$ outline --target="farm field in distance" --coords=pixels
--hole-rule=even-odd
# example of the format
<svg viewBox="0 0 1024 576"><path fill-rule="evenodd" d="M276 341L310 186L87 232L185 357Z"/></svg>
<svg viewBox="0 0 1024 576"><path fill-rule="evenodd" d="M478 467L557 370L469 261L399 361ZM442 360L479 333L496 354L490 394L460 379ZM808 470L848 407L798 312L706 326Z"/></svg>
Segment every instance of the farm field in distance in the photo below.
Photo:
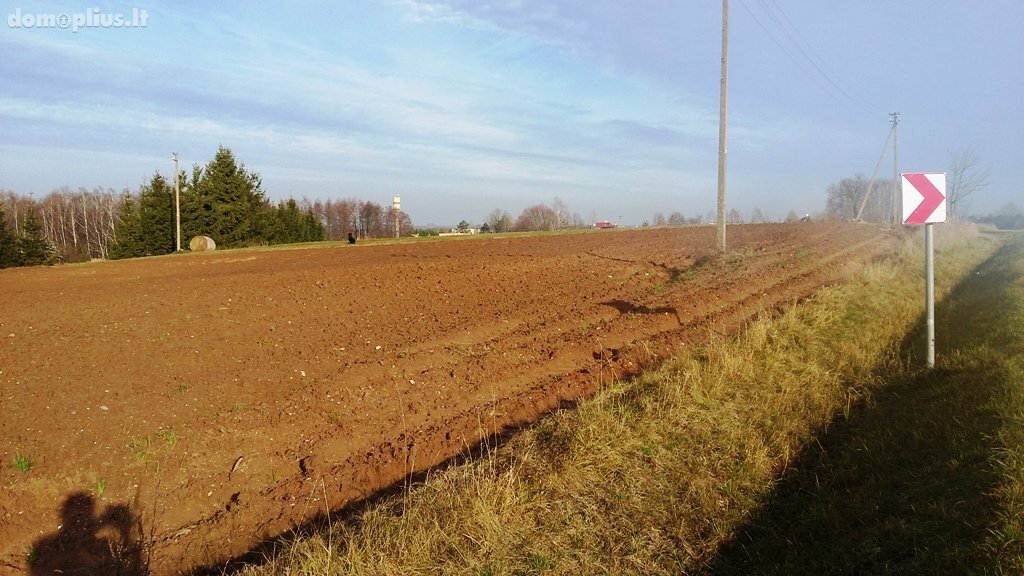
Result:
<svg viewBox="0 0 1024 576"><path fill-rule="evenodd" d="M217 252L81 265L0 271L0 454L0 569L24 571L29 549L58 531L70 495L90 494L98 514L124 504L140 514L154 574L170 574L230 559L318 514L356 502L404 477L460 454L490 433L532 421L538 414L592 393L614 377L633 374L714 331L729 333L757 314L788 305L858 270L860 265L901 246L900 233L865 225L809 223L731 226L729 254L717 256L712 227L609 230L570 234Z"/></svg>

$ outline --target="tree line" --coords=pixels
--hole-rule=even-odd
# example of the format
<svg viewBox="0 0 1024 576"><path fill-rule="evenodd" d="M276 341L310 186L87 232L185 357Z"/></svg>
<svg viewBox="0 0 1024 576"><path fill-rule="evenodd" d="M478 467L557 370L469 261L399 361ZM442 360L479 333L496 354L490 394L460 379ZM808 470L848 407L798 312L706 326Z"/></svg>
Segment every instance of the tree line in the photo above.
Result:
<svg viewBox="0 0 1024 576"><path fill-rule="evenodd" d="M113 238L114 225L117 219L121 194L111 189L97 188L91 191L84 188L73 191L66 186L50 193L40 201L19 195L11 191L0 191L0 208L4 215L0 220L0 226L3 230L4 238L18 239L26 236L30 221L34 220L39 226L42 234L50 243L53 257L63 261L80 261L92 258L107 258Z"/></svg>
<svg viewBox="0 0 1024 576"><path fill-rule="evenodd" d="M263 190L260 176L238 163L229 149L221 147L206 167L194 166L190 178L184 172L177 175L178 182L182 244L187 244L189 237L210 236L217 245L230 248L252 245L315 241L325 239L325 227L310 210L302 211L293 199L276 205L271 204ZM167 254L175 251L179 240L176 236L175 184L158 172L137 193L124 196L114 231L115 239L110 251L111 259Z"/></svg>
<svg viewBox="0 0 1024 576"><path fill-rule="evenodd" d="M135 192L97 188L92 190L63 187L38 200L8 191L0 191L0 267L168 254L177 248L175 232L174 180L157 172ZM414 228L408 215L373 202L354 199L318 201L288 199L274 204L268 200L259 175L238 163L229 149L221 147L209 163L179 174L182 247L187 247L189 238L199 235L212 237L219 246L228 247L344 239L350 234L363 238L413 234Z"/></svg>
<svg viewBox="0 0 1024 576"><path fill-rule="evenodd" d="M551 205L538 204L527 207L515 219L507 210L496 209L488 215L479 229L483 232L511 232L550 231L571 228L589 228L597 220L596 215L590 221L586 221L577 213L570 213L564 202L556 197ZM708 224L714 222L716 216L714 212L687 217L675 210L667 218L663 212L657 212L652 221L643 221L642 227L654 226L658 227ZM745 219L740 211L734 208L727 212L727 222L731 224L752 223L766 223L770 221L760 208L753 208L749 219ZM801 219L792 209L785 217L785 222L792 222ZM458 228L468 228L469 224L463 221Z"/></svg>
<svg viewBox="0 0 1024 576"><path fill-rule="evenodd" d="M137 192L61 187L38 201L0 190L0 267L165 254L175 251L174 208L174 181L157 172ZM230 150L221 146L209 164L193 166L191 173L179 172L182 246L193 236L211 236L219 246L226 247L345 239L350 234L364 238L415 234L408 214L358 199L317 201L289 199L272 205L263 189L260 176L238 163ZM859 175L831 184L826 191L825 217L883 223L898 223L898 203L891 179L871 179ZM505 209L491 211L480 229L488 232L541 231L588 227L592 224L570 209L557 197L552 203L528 206L515 218ZM987 185L988 172L979 169L977 155L970 149L952 155L946 190L952 219L964 218L973 194ZM654 214L653 226L699 225L714 222L715 213L690 217L674 211L667 217L661 212ZM987 219L1000 227L1020 227L1020 213L1013 207ZM743 215L733 207L727 214L727 223L744 223ZM754 209L748 222L759 223L769 221L758 207ZM800 216L791 210L784 221L797 221Z"/></svg>

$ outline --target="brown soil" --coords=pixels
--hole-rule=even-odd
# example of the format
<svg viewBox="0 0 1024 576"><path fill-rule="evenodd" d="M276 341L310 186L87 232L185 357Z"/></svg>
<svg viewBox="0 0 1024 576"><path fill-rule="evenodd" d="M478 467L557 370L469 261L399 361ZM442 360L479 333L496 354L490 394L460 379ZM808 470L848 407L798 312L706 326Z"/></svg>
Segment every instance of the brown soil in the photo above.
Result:
<svg viewBox="0 0 1024 576"><path fill-rule="evenodd" d="M613 378L635 373L687 343L732 330L754 315L786 306L848 276L854 267L894 247L893 236L874 227L819 223L730 227L730 254L714 257L715 230L711 227L606 231L533 237L485 238L294 249L219 252L59 267L0 270L0 574L29 571L28 550L37 567L127 565L136 560L117 556L102 538L143 540L154 574L173 574L224 562L328 509L335 512L414 472L438 464L476 444L485 435L536 419L539 414L594 392ZM12 464L17 453L29 457L32 469L21 473ZM123 518L126 505L136 512L143 531Z"/></svg>

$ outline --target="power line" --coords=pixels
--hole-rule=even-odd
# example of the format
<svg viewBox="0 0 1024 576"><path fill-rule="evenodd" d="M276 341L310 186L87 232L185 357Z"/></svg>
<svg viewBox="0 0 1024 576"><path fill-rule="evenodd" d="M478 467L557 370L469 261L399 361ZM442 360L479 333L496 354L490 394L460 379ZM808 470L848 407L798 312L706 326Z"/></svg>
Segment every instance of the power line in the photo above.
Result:
<svg viewBox="0 0 1024 576"><path fill-rule="evenodd" d="M835 88L850 101L856 103L857 99L848 92L835 78L830 72L830 68L823 58L813 48L800 33L781 7L775 0L769 0L775 7L774 11L766 0L759 0L760 4L764 7L769 16L787 36L800 53L826 81L830 85Z"/></svg>
<svg viewBox="0 0 1024 576"><path fill-rule="evenodd" d="M804 75L814 82L825 92L837 99L872 111L877 107L860 98L854 96L831 70L827 62L814 50L778 3L774 0L757 0L760 7L777 30L781 33L785 43L764 22L745 0L740 0L746 10L766 35ZM792 48L786 47L791 44Z"/></svg>

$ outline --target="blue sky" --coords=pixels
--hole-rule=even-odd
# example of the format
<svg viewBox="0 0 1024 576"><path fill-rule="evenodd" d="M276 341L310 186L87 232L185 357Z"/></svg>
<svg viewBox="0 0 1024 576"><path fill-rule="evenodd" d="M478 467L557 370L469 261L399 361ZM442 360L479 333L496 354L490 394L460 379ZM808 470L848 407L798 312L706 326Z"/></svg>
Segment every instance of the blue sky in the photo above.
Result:
<svg viewBox="0 0 1024 576"><path fill-rule="evenodd" d="M715 210L722 3L716 0L606 1L345 0L319 3L41 3L0 1L0 188L40 197L60 186L136 188L155 172L173 173L172 152L178 152L185 166L207 163L222 144L261 176L270 198L357 198L387 205L397 193L415 225L480 222L497 207L516 215L525 207L559 199L584 218L639 224L658 212L696 215ZM985 212L1022 199L1016 173L1024 131L1024 33L1024 5L1017 0L860 0L852 3L797 0L730 0L729 206L748 216L755 207L772 217L822 210L828 184L859 173L871 176L889 132L889 113L899 111L899 170L945 172L952 151L973 147L991 183L972 200L972 212ZM68 14L76 17L145 14L145 26L57 28L27 26L37 16ZM892 176L892 159L885 160L881 175Z"/></svg>

